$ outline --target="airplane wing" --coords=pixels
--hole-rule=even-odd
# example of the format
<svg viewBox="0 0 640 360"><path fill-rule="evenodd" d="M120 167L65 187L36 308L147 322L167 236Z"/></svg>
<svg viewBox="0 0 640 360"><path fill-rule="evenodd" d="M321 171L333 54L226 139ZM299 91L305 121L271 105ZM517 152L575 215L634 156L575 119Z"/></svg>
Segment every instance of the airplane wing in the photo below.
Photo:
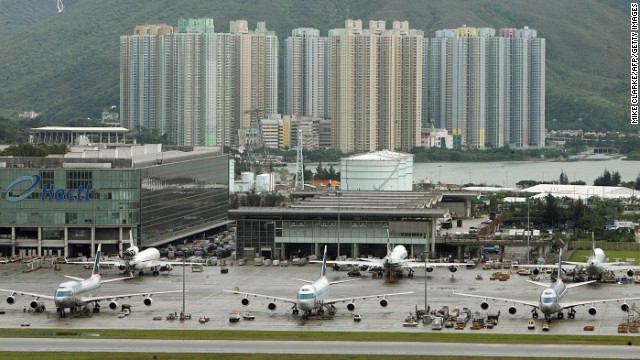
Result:
<svg viewBox="0 0 640 360"><path fill-rule="evenodd" d="M562 303L563 309L571 308L577 306L582 306L590 304L600 303L615 302L623 302L625 303L630 300L636 300L640 299L640 297L630 297L626 298L622 298L602 299L596 300L582 301L566 303Z"/></svg>
<svg viewBox="0 0 640 360"><path fill-rule="evenodd" d="M106 283L118 281L125 280L133 279L134 277L135 276L131 275L127 277L123 277L111 279L101 279L101 283Z"/></svg>
<svg viewBox="0 0 640 360"><path fill-rule="evenodd" d="M53 300L54 298L53 296L27 292L15 290L5 289L0 289L0 291L4 292L20 294L21 295L26 295L44 299Z"/></svg>
<svg viewBox="0 0 640 360"><path fill-rule="evenodd" d="M347 298L333 299L325 300L323 304L328 305L340 302L351 302L357 300L363 300L371 298L385 298L391 296L405 295L415 293L413 292L403 292L399 293L395 293L383 294L374 295L360 296Z"/></svg>
<svg viewBox="0 0 640 360"><path fill-rule="evenodd" d="M446 268L457 267L461 264L451 263L444 263L440 262L436 263L426 262L416 262L412 260L408 261L406 261L402 263L402 267L411 268L422 268L429 267L436 268L440 267L441 268Z"/></svg>
<svg viewBox="0 0 640 360"><path fill-rule="evenodd" d="M165 291L147 292L127 294L115 295L110 295L90 297L82 297L81 300L86 303L94 302L98 301L107 300L113 300L117 299L128 298L136 296L149 296L157 294L174 293L179 293L183 290L173 290L171 291Z"/></svg>
<svg viewBox="0 0 640 360"><path fill-rule="evenodd" d="M296 300L294 299L285 298L272 296L268 295L259 294L229 290L222 290L225 292L242 295L248 296L259 297L269 299L277 300L294 304L296 304Z"/></svg>
<svg viewBox="0 0 640 360"><path fill-rule="evenodd" d="M361 267L359 266L364 266L371 267L369 266L378 267L383 267L384 263L382 259L358 259L356 260L334 261L326 261L327 264L348 265ZM317 261L313 260L315 261L310 261L310 263L322 263L322 261Z"/></svg>
<svg viewBox="0 0 640 360"><path fill-rule="evenodd" d="M111 261L113 260L108 260L106 261L100 260L100 265L114 265L118 266L122 264L123 264L124 266L125 262L120 260ZM70 264L89 264L93 265L95 261L68 261L65 257L65 263Z"/></svg>
<svg viewBox="0 0 640 360"><path fill-rule="evenodd" d="M473 297L483 299L485 300L490 299L490 300L508 302L516 303L530 306L537 309L541 305L537 302L523 301L522 300L503 298L487 296L470 294L458 293L457 294L454 290L453 294L456 295L462 296Z"/></svg>
<svg viewBox="0 0 640 360"><path fill-rule="evenodd" d="M171 261L155 260L152 260L148 261L142 262L144 268L162 267L167 265L176 266L180 266L201 265L205 266L208 265L204 262L198 262L200 263L193 262Z"/></svg>

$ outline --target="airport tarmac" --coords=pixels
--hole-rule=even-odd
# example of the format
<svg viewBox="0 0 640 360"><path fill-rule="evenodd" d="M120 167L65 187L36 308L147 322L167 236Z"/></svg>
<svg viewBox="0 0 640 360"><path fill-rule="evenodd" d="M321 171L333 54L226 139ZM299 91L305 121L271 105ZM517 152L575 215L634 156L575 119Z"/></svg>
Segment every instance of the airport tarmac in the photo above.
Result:
<svg viewBox="0 0 640 360"><path fill-rule="evenodd" d="M33 328L88 329L92 328L161 329L204 329L369 331L410 332L478 332L605 335L617 334L618 324L627 321L627 313L620 311L620 303L594 304L598 311L596 316L588 315L588 306L576 307L576 319L552 320L550 332L542 332L542 318L538 318L535 331L527 329L527 320L531 317L530 306L517 305L517 315L508 314L509 303L489 301L490 306L487 311L480 310L480 299L452 295L453 291L475 294L519 299L536 302L543 288L525 281L526 277L513 273L508 281L489 280L490 275L497 270L465 269L463 264L454 275L445 269L439 269L427 274L427 301L433 310L446 305L451 309L469 307L473 316L486 317L488 313L501 313L500 322L492 329L470 330L470 324L463 330L448 328L433 331L430 325L420 325L412 328L403 326L404 318L416 309L423 309L425 301L425 273L418 271L413 279L405 277L391 284L366 272L360 278L350 278L345 271L327 271L330 281L350 279L349 282L333 285L328 298L338 298L410 291L415 293L387 298L389 305L384 309L375 298L355 302L356 308L353 313L346 309L347 304L338 303L335 317L330 320L304 320L291 314L291 304L279 302L275 311L267 310L267 299L251 298L248 307L240 303L242 296L223 292L237 287L241 291L293 298L304 283L293 278L316 280L320 272L320 264L309 264L302 266L274 267L254 266L252 262L240 267L235 261L226 274L222 274L219 266L205 267L203 272L192 272L191 267L185 268L185 312L192 315L190 320L165 320L169 313L181 313L183 297L182 293L160 294L153 297L153 306L145 307L140 296L119 302L131 304L131 314L122 318L108 307L108 302L101 302L101 312L90 317L59 317L52 302L46 302L47 310L43 313L32 312L29 308L30 296L18 296L14 305L7 304L4 300L9 294L2 294L0 308L5 309L5 314L0 314L0 327L10 328L28 324ZM49 268L23 273L19 263L0 264L1 288L48 294L53 294L58 284L67 280L64 275L87 278L91 272L78 265L63 264L60 272ZM99 295L135 293L148 291L183 290L182 267L175 267L171 273L154 277L147 275L126 281L108 283L101 286ZM640 285L592 284L570 289L563 301L592 300L640 296ZM251 311L255 317L253 321L241 320L236 323L229 323L229 312ZM114 268L101 270L104 279L122 276L119 271ZM363 315L360 323L353 320L354 312ZM203 315L211 320L203 324L197 320ZM593 326L593 331L584 331L585 326ZM474 279L479 272L484 280Z"/></svg>

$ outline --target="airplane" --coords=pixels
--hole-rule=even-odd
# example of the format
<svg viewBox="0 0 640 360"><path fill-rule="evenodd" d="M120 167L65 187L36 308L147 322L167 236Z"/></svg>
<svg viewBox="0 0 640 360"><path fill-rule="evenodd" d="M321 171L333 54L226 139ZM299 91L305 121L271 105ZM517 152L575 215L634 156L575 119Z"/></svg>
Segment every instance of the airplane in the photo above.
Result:
<svg viewBox="0 0 640 360"><path fill-rule="evenodd" d="M130 247L123 252L123 256L121 260L111 261L103 261L102 264L115 266L125 274L133 274L136 270L139 276L143 276L146 269L151 271L153 276L158 276L161 271L166 272L172 271L174 265L184 266L189 265L203 265L202 263L184 262L176 262L160 261L160 251L154 247L150 247L140 251L138 246L135 246L131 232L130 233ZM85 262L75 261L77 262L66 261L70 264L91 264L91 262Z"/></svg>
<svg viewBox="0 0 640 360"><path fill-rule="evenodd" d="M389 244L387 244L387 255L382 259L374 259L362 258L354 260L338 261L327 261L327 264L332 264L334 270L338 270L341 265L348 265L357 266L364 270L365 268L372 269L381 268L385 270L388 279L393 280L396 275L402 274L404 270L407 270L409 278L413 278L415 268L425 268L427 272L431 272L438 267L443 267L448 269L453 275L458 269L459 265L454 263L441 263L419 262L413 259L409 259L407 249L402 245L398 245L391 249Z"/></svg>
<svg viewBox="0 0 640 360"><path fill-rule="evenodd" d="M484 299L480 306L483 310L487 309L489 305L486 300L488 299L496 301L512 302L515 305L510 306L508 310L511 315L516 314L517 310L515 304L523 304L532 307L532 318L538 318L538 310L544 314L546 322L551 319L551 315L556 314L558 319L564 318L563 310L568 309L568 316L570 319L575 318L575 307L591 304L588 313L594 317L597 313L594 303L618 302L622 301L621 310L627 312L629 311L628 300L633 300L640 299L640 297L592 300L562 303L561 301L568 292L568 289L589 284L597 280L593 280L577 283L569 284L565 284L559 275L555 283L548 284L527 279L528 282L545 287L540 296L538 301L527 301L480 295L453 292L454 295L479 298ZM558 274L562 274L562 263L558 262ZM562 251L560 251L560 258L562 255Z"/></svg>
<svg viewBox="0 0 640 360"><path fill-rule="evenodd" d="M297 279L309 283L302 286L299 290L295 299L244 292L236 290L222 290L229 293L245 295L241 302L245 306L249 305L249 296L260 297L271 300L268 306L268 310L275 310L277 306L275 301L279 301L292 304L293 315L297 315L302 311L302 319L308 319L314 312L320 316L324 315L325 309L330 312L335 309L334 304L348 302L347 309L351 311L355 310L355 300L373 298L381 298L380 305L385 308L388 304L387 297L392 296L411 294L412 292L391 293L387 294L371 295L332 299L327 299L328 294L330 289L330 285L350 281L344 280L331 282L326 278L327 253L327 248L325 245L320 277L317 281L312 281Z"/></svg>
<svg viewBox="0 0 640 360"><path fill-rule="evenodd" d="M631 277L635 274L635 270L632 268L628 268L627 264L623 262L607 262L604 251L600 248L596 248L593 233L592 234L592 254L588 257L586 262L580 262L562 261L566 264L580 266L582 266L585 270L589 279L600 280L606 271L622 271L626 270L627 275Z"/></svg>
<svg viewBox="0 0 640 360"><path fill-rule="evenodd" d="M88 311L88 306L93 303L93 312L98 313L100 309L99 301L108 300L110 310L116 310L119 306L118 299L136 296L144 296L143 303L147 306L152 305L152 295L156 294L181 292L179 290L173 291L166 291L135 293L130 294L97 296L91 295L104 283L128 279L129 278L122 278L102 280L99 270L101 251L101 243L98 247L91 276L86 279L65 275L73 281L60 283L53 296L8 289L0 289L0 291L11 293L6 299L6 302L11 305L15 303L17 294L35 297L30 303L30 307L37 312L42 312L47 309L41 299L52 300L56 306L57 310L61 317L66 317L65 309L69 308L71 313L76 313L82 311Z"/></svg>

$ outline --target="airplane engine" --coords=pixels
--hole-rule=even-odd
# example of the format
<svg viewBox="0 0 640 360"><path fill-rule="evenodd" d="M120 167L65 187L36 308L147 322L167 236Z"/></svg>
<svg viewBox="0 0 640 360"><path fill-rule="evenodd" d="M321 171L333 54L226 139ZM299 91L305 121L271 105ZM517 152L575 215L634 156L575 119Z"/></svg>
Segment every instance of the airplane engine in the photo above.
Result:
<svg viewBox="0 0 640 360"><path fill-rule="evenodd" d="M588 312L590 315L595 316L597 313L597 309L594 307L590 307L592 308L589 308Z"/></svg>
<svg viewBox="0 0 640 360"><path fill-rule="evenodd" d="M16 294L14 292L13 294L9 296L6 298L6 302L11 305L15 303L16 297L15 299Z"/></svg>
<svg viewBox="0 0 640 360"><path fill-rule="evenodd" d="M152 298L150 297L145 297L143 301L144 305L149 306L151 306L153 302Z"/></svg>
<svg viewBox="0 0 640 360"><path fill-rule="evenodd" d="M37 300L34 300L30 302L30 306L32 309L36 309L42 306L42 304L41 302Z"/></svg>
<svg viewBox="0 0 640 360"><path fill-rule="evenodd" d="M430 266L427 266L426 269L426 271L430 273L431 272L435 269L434 268Z"/></svg>
<svg viewBox="0 0 640 360"><path fill-rule="evenodd" d="M354 311L355 309L355 305L354 303L350 303L347 305L347 309L350 311Z"/></svg>
<svg viewBox="0 0 640 360"><path fill-rule="evenodd" d="M534 275L538 275L540 272L540 268L534 268L532 271L532 272Z"/></svg>
<svg viewBox="0 0 640 360"><path fill-rule="evenodd" d="M340 268L341 267L337 264L334 264L333 263L332 268L334 271L338 271Z"/></svg>
<svg viewBox="0 0 640 360"><path fill-rule="evenodd" d="M628 269L627 274L629 277L633 277L635 273L633 269Z"/></svg>
<svg viewBox="0 0 640 360"><path fill-rule="evenodd" d="M125 266L127 265L121 264L118 266L118 269L121 271L125 271L127 267Z"/></svg>
<svg viewBox="0 0 640 360"><path fill-rule="evenodd" d="M173 268L171 264L166 264L162 266L161 266L159 270L162 271L172 271Z"/></svg>
<svg viewBox="0 0 640 360"><path fill-rule="evenodd" d="M369 268L369 266L363 265L361 265L360 268L361 271L367 271Z"/></svg>
<svg viewBox="0 0 640 360"><path fill-rule="evenodd" d="M241 301L242 305L246 306L249 305L250 302L248 298L243 298Z"/></svg>
<svg viewBox="0 0 640 360"><path fill-rule="evenodd" d="M380 305L383 307L387 307L388 303L389 302L385 299L383 299L380 301Z"/></svg>
<svg viewBox="0 0 640 360"><path fill-rule="evenodd" d="M115 310L119 308L119 303L116 301L114 300L109 302L109 307L111 310Z"/></svg>
<svg viewBox="0 0 640 360"><path fill-rule="evenodd" d="M458 269L458 266L449 266L449 270L451 273L455 273Z"/></svg>
<svg viewBox="0 0 640 360"><path fill-rule="evenodd" d="M621 310L625 312L628 312L629 310L629 305L627 303L623 303L621 306Z"/></svg>
<svg viewBox="0 0 640 360"><path fill-rule="evenodd" d="M517 311L516 307L512 306L508 309L509 314L514 315L518 312Z"/></svg>
<svg viewBox="0 0 640 360"><path fill-rule="evenodd" d="M480 306L481 308L481 309L485 310L488 309L489 305L486 301L483 301Z"/></svg>
<svg viewBox="0 0 640 360"><path fill-rule="evenodd" d="M137 246L136 248L135 246L129 248L123 252L123 258L128 259L130 259L134 257L138 254L139 250Z"/></svg>
<svg viewBox="0 0 640 360"><path fill-rule="evenodd" d="M268 309L272 311L276 309L276 304L273 302L272 302L268 304Z"/></svg>

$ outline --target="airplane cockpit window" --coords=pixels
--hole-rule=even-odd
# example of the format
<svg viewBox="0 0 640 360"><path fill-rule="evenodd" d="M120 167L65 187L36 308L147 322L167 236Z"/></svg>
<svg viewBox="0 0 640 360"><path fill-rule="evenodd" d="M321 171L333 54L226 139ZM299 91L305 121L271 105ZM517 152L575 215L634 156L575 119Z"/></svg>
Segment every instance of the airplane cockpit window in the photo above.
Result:
<svg viewBox="0 0 640 360"><path fill-rule="evenodd" d="M313 293L299 293L298 296L299 299L313 299Z"/></svg>
<svg viewBox="0 0 640 360"><path fill-rule="evenodd" d="M542 297L542 302L545 304L553 303L556 299L555 295L550 297Z"/></svg>
<svg viewBox="0 0 640 360"><path fill-rule="evenodd" d="M63 289L58 289L55 293L54 297L63 297L72 295L72 291L71 290Z"/></svg>

